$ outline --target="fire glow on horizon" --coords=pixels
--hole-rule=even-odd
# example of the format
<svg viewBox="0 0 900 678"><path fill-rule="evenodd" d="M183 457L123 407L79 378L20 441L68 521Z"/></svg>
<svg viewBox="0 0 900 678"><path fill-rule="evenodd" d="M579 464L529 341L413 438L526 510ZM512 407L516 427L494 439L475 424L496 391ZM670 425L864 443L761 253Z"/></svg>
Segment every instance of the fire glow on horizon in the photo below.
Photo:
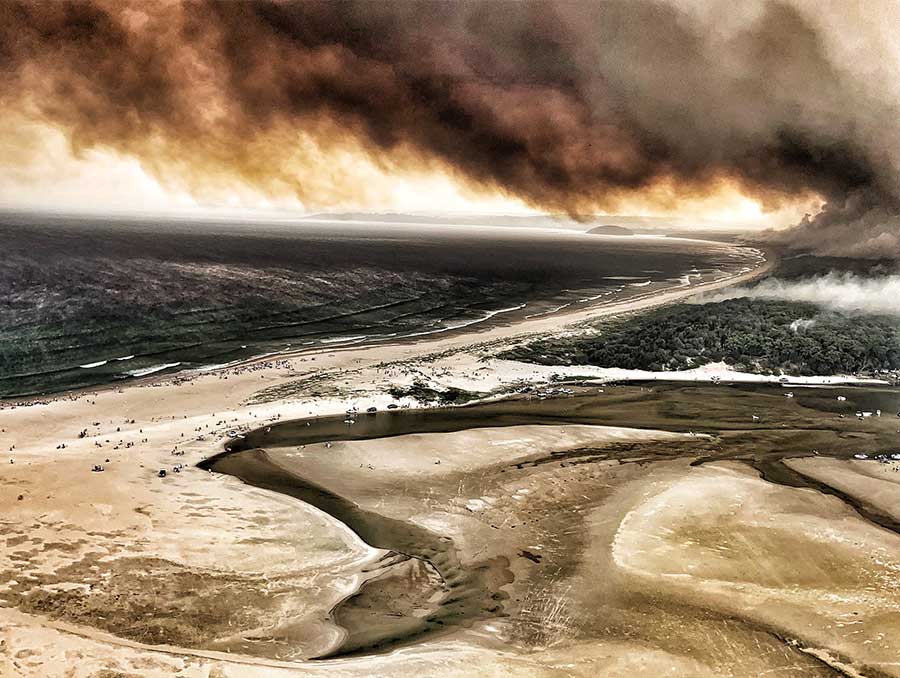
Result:
<svg viewBox="0 0 900 678"><path fill-rule="evenodd" d="M188 190L176 181L168 183L143 168L139 158L119 154L109 149L91 148L75 154L61 130L34 123L25 126L31 147L39 147L41 152L22 157L20 166L0 166L0 208L63 211L102 211L200 215L229 213L264 214L274 211L301 214L319 210L417 212L522 215L543 214L515 197L471 187L444 172L418 173L389 172L371 163L363 153L354 158L353 182L363 176L367 191L356 199L302 203L295 195L266 195L248 184L232 181L224 185ZM782 227L795 223L806 213L817 210L819 203L815 197L775 210L767 210L756 199L743 195L737 187L724 186L717 193L691 200L683 200L673 192L644 205L640 199L626 200L619 211L630 216L678 218L679 222L695 221L748 228ZM323 166L338 166L326 156L322 160ZM336 182L344 177L333 174Z"/></svg>

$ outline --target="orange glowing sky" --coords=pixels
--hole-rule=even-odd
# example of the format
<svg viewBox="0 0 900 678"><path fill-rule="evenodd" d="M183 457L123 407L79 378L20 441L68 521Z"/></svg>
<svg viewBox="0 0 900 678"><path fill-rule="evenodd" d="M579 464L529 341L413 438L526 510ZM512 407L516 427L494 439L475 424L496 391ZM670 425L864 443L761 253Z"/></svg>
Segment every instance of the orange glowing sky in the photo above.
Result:
<svg viewBox="0 0 900 678"><path fill-rule="evenodd" d="M542 214L516 197L468 185L466 181L439 168L424 172L374 164L364 153L309 148L319 155L315 158L317 195L331 197L315 204L304 204L287 190L281 195L265 195L256 188L234 180L187 188L175 181L168 184L142 165L140 159L97 147L75 152L63 132L47 124L31 120L15 120L15 134L4 134L11 126L8 118L0 134L6 161L0 165L0 208L33 210L178 214L194 215L286 213L300 215L320 211L384 211L426 213L473 213L523 215ZM819 206L815 197L770 210L734 186L724 185L707 196L683 198L674 190L659 189L649 202L635 198L624 203L618 213L631 216L660 217L734 227L760 228L788 226ZM355 196L349 199L340 188L345 181L355 187Z"/></svg>

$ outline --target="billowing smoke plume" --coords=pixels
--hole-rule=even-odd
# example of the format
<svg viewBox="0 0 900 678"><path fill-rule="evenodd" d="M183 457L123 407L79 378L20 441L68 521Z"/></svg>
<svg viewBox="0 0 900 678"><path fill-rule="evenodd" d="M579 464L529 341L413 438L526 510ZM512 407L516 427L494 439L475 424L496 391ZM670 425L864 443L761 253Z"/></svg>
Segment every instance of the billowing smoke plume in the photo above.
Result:
<svg viewBox="0 0 900 678"><path fill-rule="evenodd" d="M315 174L341 171L322 162L321 149L355 146L387 168L410 165L449 171L465 182L520 197L533 206L574 214L609 208L636 196L652 202L708 194L727 182L773 206L797 196L821 196L829 206L794 234L797 246L898 254L900 113L896 104L897 56L886 48L895 37L877 34L898 15L893 2L758 2L616 0L504 1L355 1L107 0L62 1L0 0L0 106L5 114L36 116L64 129L76 151L99 146L136 156L161 177L177 176L193 185L231 176L270 192L293 192L308 204L319 202Z"/></svg>
<svg viewBox="0 0 900 678"><path fill-rule="evenodd" d="M876 259L885 257L900 258L900 196L888 190L878 191L866 185L844 193L833 194L831 200L817 216L804 218L797 228L771 236L772 240L786 244L794 248L835 256L856 257Z"/></svg>
<svg viewBox="0 0 900 678"><path fill-rule="evenodd" d="M792 281L768 278L753 287L736 287L717 294L703 295L701 302L714 302L737 298L772 299L814 303L828 309L840 312L882 314L900 316L900 275L890 275L875 277L862 277L848 273L831 273L827 275Z"/></svg>

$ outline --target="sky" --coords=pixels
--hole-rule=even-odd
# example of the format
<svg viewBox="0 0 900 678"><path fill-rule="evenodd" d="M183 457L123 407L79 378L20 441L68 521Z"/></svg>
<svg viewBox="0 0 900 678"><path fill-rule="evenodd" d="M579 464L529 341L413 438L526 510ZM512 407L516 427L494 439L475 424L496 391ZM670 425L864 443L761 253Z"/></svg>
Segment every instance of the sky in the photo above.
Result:
<svg viewBox="0 0 900 678"><path fill-rule="evenodd" d="M33 122L27 125L34 137L30 143L41 151L29 154L19 163L8 163L0 169L0 207L41 211L157 214L265 216L272 213L304 214L332 211L363 211L415 213L537 215L545 212L505 192L472 186L441 170L408 172L397 169L386 170L368 161L365 155L333 160L323 153L322 164L339 166L344 162L353 162L352 182L364 175L365 195L304 202L289 193L268 194L234 177L217 185L191 189L143 167L140 158L105 148L90 148L75 154L62 131L50 125ZM743 195L737 187L723 187L718 193L693 199L669 198L670 205L645 203L638 197L623 204L614 214L702 221L711 226L721 225L753 229L794 224L806 213L819 208L817 197L768 211L754 198ZM345 180L340 171L330 176L336 183Z"/></svg>
<svg viewBox="0 0 900 678"><path fill-rule="evenodd" d="M405 171L397 167L386 168L370 161L364 152L331 154L323 150L317 164L323 180L338 184L348 180L366 187L352 195L326 196L304 202L289 191L269 194L235 177L203 186L189 187L143 166L141 156L125 154L101 145L76 151L62 129L37 117L3 121L10 126L0 137L6 140L6 162L0 165L0 208L63 212L262 216L276 212L300 215L325 211L358 211L420 213L535 215L546 213L501 190L480 187L441 169ZM679 223L696 220L713 227L720 225L752 229L786 226L797 222L804 214L819 209L821 202L817 196L770 209L733 186L724 186L714 194L681 198L674 193L663 202L647 202L637 195L610 214L677 219Z"/></svg>
<svg viewBox="0 0 900 678"><path fill-rule="evenodd" d="M900 24L900 4L892 0L749 0L738 5L722 0L577 0L369 2L175 0L3 1L0 5L0 207L125 212L381 211L660 216L753 228L786 227L804 245L845 249L900 252L900 150L900 56L890 27Z"/></svg>

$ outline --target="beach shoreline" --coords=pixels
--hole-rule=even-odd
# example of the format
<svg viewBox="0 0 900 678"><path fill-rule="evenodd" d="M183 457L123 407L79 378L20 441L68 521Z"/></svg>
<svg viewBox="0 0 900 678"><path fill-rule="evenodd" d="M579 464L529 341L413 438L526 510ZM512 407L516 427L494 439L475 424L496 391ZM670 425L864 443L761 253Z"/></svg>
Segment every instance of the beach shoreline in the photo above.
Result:
<svg viewBox="0 0 900 678"><path fill-rule="evenodd" d="M773 270L778 260L774 250L763 250L756 246L745 248L760 254L760 263L750 271L738 271L718 279L691 285L674 286L658 291L643 294L621 301L605 302L524 319L480 328L477 324L418 335L345 345L321 346L272 352L218 366L150 374L94 386L30 396L0 398L0 411L6 407L48 403L59 398L81 397L102 392L123 390L127 388L198 379L262 365L271 365L297 359L340 353L376 350L383 348L388 354L399 348L414 347L422 354L436 353L450 348L489 342L521 336L557 332L563 327L624 314L645 311L655 307L675 303L692 296L759 279ZM710 242L715 245L736 246L729 243Z"/></svg>

